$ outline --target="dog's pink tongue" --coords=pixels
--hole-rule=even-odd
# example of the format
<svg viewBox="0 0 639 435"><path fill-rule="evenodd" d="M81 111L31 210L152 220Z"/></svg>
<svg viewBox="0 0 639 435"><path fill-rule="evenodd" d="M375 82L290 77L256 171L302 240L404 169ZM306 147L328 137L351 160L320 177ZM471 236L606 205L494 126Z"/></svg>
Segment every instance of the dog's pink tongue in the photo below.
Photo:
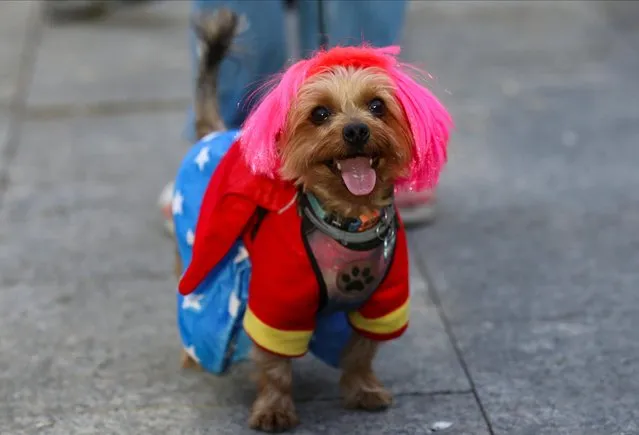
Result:
<svg viewBox="0 0 639 435"><path fill-rule="evenodd" d="M344 183L351 193L359 196L366 195L372 192L375 186L376 180L376 172L371 166L369 157L356 157L339 161L339 165Z"/></svg>

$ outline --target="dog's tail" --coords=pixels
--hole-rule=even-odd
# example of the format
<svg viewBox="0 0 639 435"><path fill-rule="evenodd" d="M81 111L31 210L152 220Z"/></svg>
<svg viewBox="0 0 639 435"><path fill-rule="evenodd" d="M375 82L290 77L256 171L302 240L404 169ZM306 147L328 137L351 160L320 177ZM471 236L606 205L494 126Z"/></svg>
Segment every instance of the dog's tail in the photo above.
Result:
<svg viewBox="0 0 639 435"><path fill-rule="evenodd" d="M219 68L230 48L237 31L239 19L237 15L229 9L222 8L210 13L202 14L194 17L191 22L195 33L198 39L198 55L199 59L198 74L196 79L195 100L194 110L195 114L195 129L198 140L212 132L226 129L220 114L217 92L217 85Z"/></svg>

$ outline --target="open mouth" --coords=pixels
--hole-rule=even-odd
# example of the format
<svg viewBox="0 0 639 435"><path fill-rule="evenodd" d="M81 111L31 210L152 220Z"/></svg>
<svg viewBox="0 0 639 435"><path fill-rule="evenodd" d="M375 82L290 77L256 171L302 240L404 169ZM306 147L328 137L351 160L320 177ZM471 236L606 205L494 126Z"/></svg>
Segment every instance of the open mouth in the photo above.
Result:
<svg viewBox="0 0 639 435"><path fill-rule="evenodd" d="M334 159L326 162L333 172L340 175L346 187L354 195L359 196L368 195L374 190L376 182L377 176L375 169L379 163L379 157L373 156L357 155L359 156L350 157L342 159Z"/></svg>

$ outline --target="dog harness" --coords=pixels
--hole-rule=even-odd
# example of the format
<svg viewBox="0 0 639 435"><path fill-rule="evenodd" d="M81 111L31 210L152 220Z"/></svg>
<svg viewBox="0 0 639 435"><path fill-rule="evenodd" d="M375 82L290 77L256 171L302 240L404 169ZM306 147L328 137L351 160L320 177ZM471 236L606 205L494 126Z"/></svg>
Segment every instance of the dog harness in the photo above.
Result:
<svg viewBox="0 0 639 435"><path fill-rule="evenodd" d="M302 219L302 237L319 286L319 301L318 314L328 314L341 311L353 311L360 307L380 285L388 272L393 258L396 241L396 217L392 206L386 207L376 217L362 217L358 219L344 219L327 214L312 194L302 194L300 204Z"/></svg>
<svg viewBox="0 0 639 435"><path fill-rule="evenodd" d="M401 336L408 324L408 262L405 232L393 205L382 209L378 215L356 219L343 219L327 214L313 195L300 193L291 183L252 174L239 151L238 132L234 131L209 136L196 144L184 159L176 178L174 198L174 218L178 247L184 270L179 284L178 305L178 321L184 347L205 369L221 374L231 363L245 359L252 342L266 351L288 357L302 356L309 350L327 364L337 366L342 351L353 331L374 340L385 341Z"/></svg>

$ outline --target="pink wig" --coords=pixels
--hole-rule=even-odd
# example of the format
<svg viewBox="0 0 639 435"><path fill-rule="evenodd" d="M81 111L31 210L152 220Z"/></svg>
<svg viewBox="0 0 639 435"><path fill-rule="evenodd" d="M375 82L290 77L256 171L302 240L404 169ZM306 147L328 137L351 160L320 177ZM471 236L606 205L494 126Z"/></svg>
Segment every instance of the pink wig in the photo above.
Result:
<svg viewBox="0 0 639 435"><path fill-rule="evenodd" d="M279 164L278 152L276 142L279 134L285 125L288 110L305 80L334 66L350 66L358 68L380 68L388 74L395 86L395 94L406 115L414 142L413 156L408 177L397 182L396 190L418 190L435 187L441 171L447 159L447 147L452 120L446 109L430 91L416 82L405 70L410 66L400 63L397 59L401 48L395 46L380 48L365 47L338 47L325 51L320 51L312 58L297 62L284 72L276 86L269 92L247 118L242 128L241 145L244 157L252 170L257 174L265 175L272 178L276 177Z"/></svg>

